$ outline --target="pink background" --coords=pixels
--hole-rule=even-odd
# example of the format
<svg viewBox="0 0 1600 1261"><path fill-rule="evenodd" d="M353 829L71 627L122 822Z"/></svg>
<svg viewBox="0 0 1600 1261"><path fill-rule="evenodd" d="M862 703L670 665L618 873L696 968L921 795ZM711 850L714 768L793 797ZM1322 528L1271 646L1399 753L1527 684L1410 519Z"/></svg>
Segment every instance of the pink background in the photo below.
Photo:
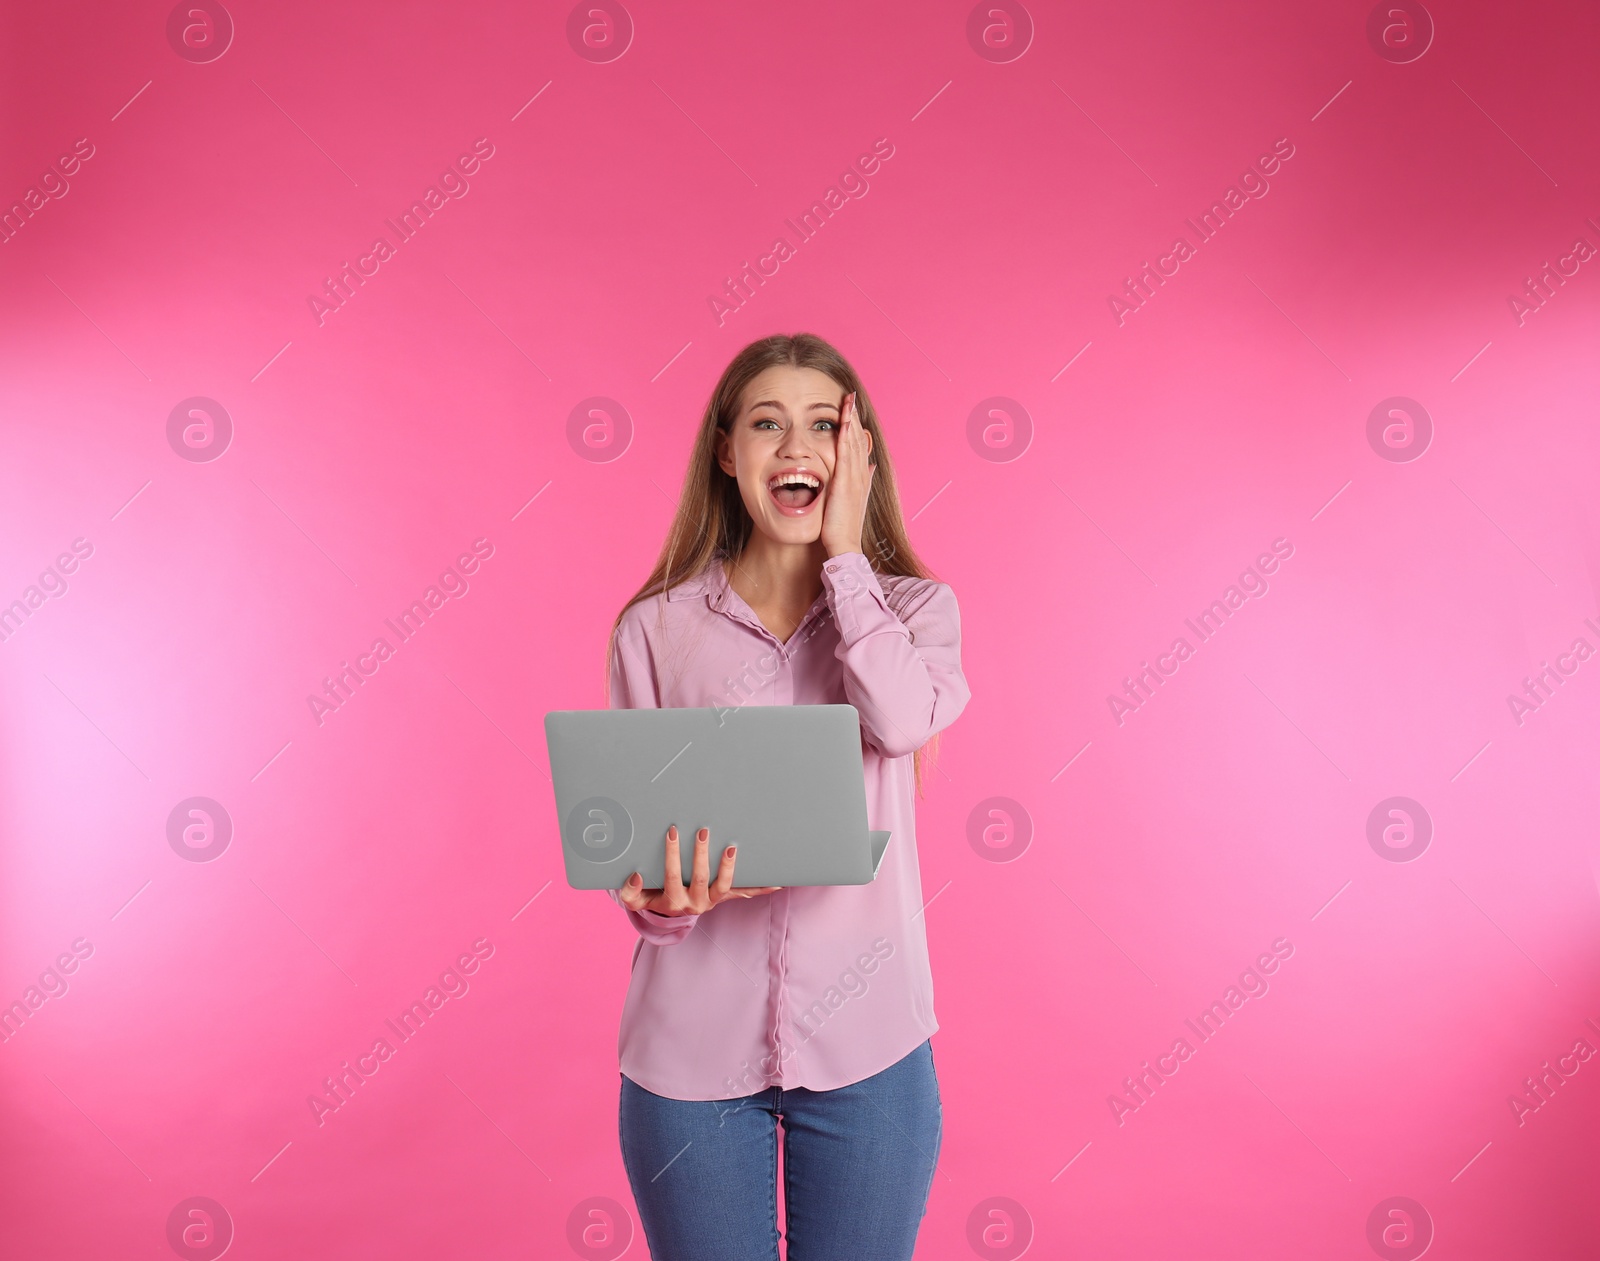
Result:
<svg viewBox="0 0 1600 1261"><path fill-rule="evenodd" d="M1519 721L1507 698L1595 630L1600 563L1594 413L1599 255L1519 318L1509 301L1581 240L1599 248L1593 6L1428 2L1436 31L1421 58L1368 38L1368 6L1032 5L1032 41L970 39L963 4L635 5L628 47L570 41L565 7L229 3L236 33L220 58L180 57L161 4L11 6L0 203L33 200L1 244L0 602L23 599L76 538L93 551L0 645L0 1001L29 1011L0 1046L0 1148L8 1256L211 1256L166 1236L191 1196L222 1205L238 1257L600 1257L645 1255L616 1144L616 1033L633 934L611 902L565 887L542 738L545 711L602 705L604 634L662 540L699 413L722 366L757 335L815 330L856 363L884 420L916 544L961 600L971 705L948 735L919 817L946 1134L918 1257L1394 1257L1579 1257L1595 1237L1600 1060L1578 1061L1536 1112L1524 1080L1600 1033L1595 766L1600 660L1582 663ZM430 623L319 724L307 700L479 538L494 552ZM417 1035L320 1124L307 1100L478 941L493 951ZM1293 956L1133 1113L1109 1103L1280 937ZM1278 538L1294 552L1208 643L1184 629ZM198 795L226 809L232 842L208 862L167 840L173 807ZM1410 862L1368 842L1368 815L1396 795L1426 811L1433 840ZM494 155L403 245L390 225L481 138ZM1294 153L1207 243L1188 226L1281 139ZM881 138L894 153L808 242L789 226ZM1366 438L1369 412L1400 395L1432 417L1432 442L1383 455ZM179 456L167 416L195 395L227 410L232 439ZM1107 299L1182 235L1195 255L1120 324ZM319 323L307 298L382 235L394 254ZM1107 699L1183 635L1195 652L1120 724ZM709 299L782 235L794 255L719 323ZM568 442L573 406L597 395L626 409L609 449ZM968 442L973 407L998 395L1026 412L1007 447ZM1029 847L1004 863L979 837L996 796ZM627 1207L573 1247L568 1224L597 1196ZM75 940L88 955L42 1004L41 978ZM94 149L61 189L41 175L82 138Z"/></svg>

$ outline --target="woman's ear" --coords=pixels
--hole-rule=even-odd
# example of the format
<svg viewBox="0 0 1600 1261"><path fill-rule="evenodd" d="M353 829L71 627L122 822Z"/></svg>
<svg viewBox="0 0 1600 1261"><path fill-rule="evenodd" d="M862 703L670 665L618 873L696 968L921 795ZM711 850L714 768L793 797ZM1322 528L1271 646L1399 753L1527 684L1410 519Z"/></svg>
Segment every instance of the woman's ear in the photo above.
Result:
<svg viewBox="0 0 1600 1261"><path fill-rule="evenodd" d="M736 472L731 452L731 436L728 430L719 429L715 435L714 444L714 457L721 470L731 477L736 477Z"/></svg>
<svg viewBox="0 0 1600 1261"><path fill-rule="evenodd" d="M859 393L857 393L855 402L857 423L867 440L867 452L870 463L875 446L875 441L871 430L865 421L860 403Z"/></svg>

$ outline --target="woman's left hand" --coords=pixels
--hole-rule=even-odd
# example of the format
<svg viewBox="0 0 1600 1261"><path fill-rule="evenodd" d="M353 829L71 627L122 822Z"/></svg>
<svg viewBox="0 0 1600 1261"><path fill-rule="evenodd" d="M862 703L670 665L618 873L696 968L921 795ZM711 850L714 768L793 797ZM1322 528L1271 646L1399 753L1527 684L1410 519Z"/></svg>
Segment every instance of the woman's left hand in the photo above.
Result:
<svg viewBox="0 0 1600 1261"><path fill-rule="evenodd" d="M861 424L856 406L856 397L854 391L847 396L842 410L832 475L826 490L821 540L829 557L845 553L862 551L862 536L870 488L875 468L869 461L871 438Z"/></svg>

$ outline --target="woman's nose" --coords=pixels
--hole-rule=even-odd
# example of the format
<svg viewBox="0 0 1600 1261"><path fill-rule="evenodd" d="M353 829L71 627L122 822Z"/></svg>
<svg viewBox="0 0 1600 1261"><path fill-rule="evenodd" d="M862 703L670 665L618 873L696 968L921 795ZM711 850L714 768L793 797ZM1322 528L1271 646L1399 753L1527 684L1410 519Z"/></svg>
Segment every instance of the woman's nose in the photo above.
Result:
<svg viewBox="0 0 1600 1261"><path fill-rule="evenodd" d="M800 430L791 429L785 435L779 447L778 453L781 458L795 458L816 454L817 448L811 437Z"/></svg>

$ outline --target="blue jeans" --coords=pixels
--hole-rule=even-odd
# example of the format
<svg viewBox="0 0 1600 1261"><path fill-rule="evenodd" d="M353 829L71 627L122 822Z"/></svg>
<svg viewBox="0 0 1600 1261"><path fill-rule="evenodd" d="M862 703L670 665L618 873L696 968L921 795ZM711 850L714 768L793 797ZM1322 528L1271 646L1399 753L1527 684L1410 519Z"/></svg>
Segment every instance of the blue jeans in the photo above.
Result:
<svg viewBox="0 0 1600 1261"><path fill-rule="evenodd" d="M942 1111L930 1042L924 1043L894 1065L857 1083L826 1091L769 1087L747 1097L716 1101L683 1101L658 1096L622 1076L618 1127L623 1158L653 1261L778 1261L776 1119L783 1122L788 1261L910 1261L931 1186L942 1137Z"/></svg>

